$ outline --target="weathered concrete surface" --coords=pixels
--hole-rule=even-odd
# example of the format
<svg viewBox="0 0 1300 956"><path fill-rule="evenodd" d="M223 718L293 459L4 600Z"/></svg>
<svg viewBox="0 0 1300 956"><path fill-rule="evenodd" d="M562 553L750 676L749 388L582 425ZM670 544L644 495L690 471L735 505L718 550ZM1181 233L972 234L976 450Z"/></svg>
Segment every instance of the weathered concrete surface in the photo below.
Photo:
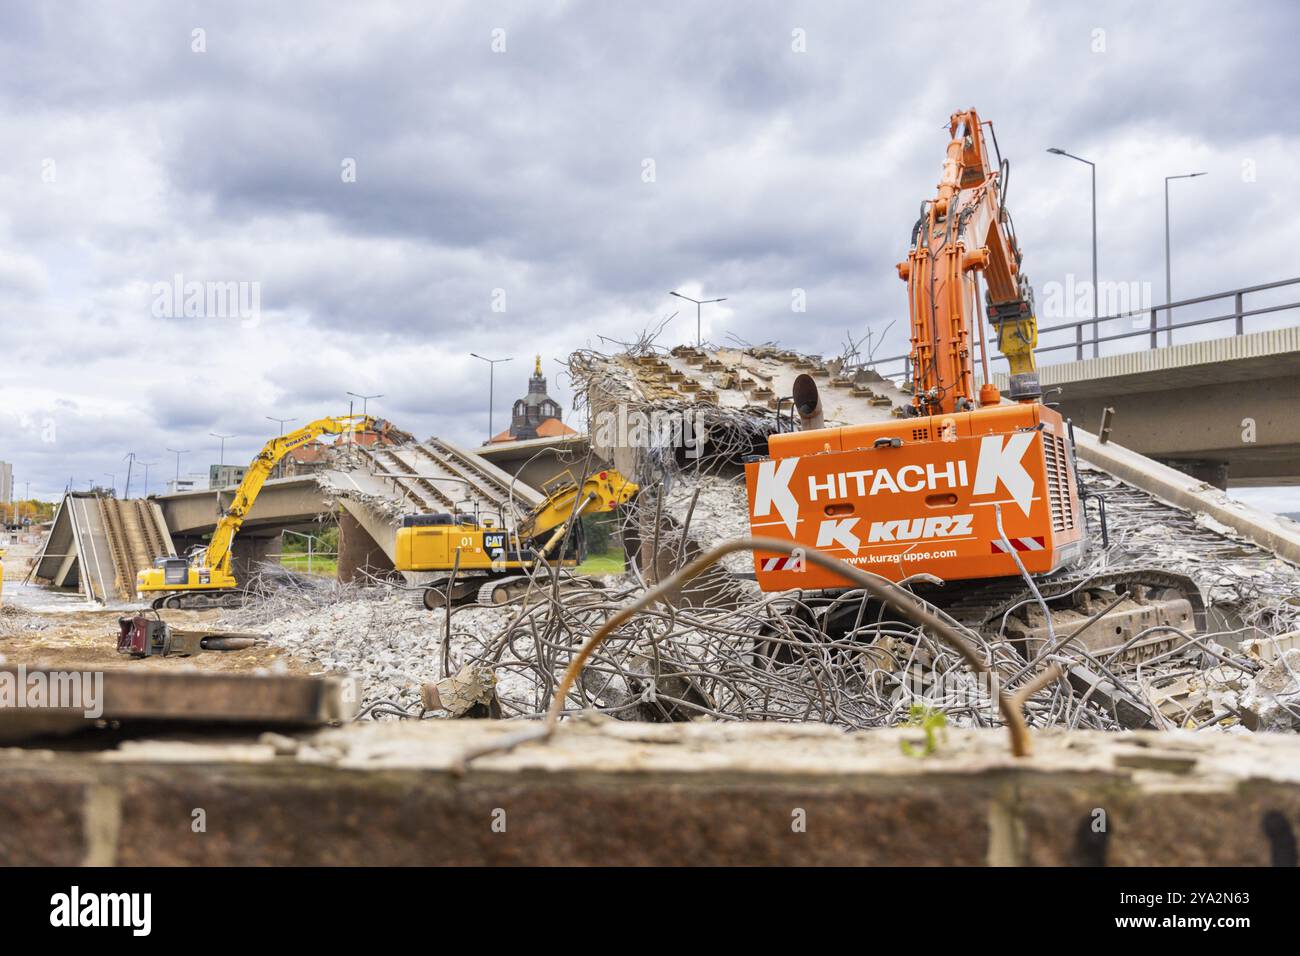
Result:
<svg viewBox="0 0 1300 956"><path fill-rule="evenodd" d="M1102 444L1096 436L1076 427L1075 434L1077 452L1080 459L1103 469L1118 478L1188 512L1206 514L1259 546L1270 550L1290 561L1300 564L1300 524L1286 517L1264 512L1234 500L1217 488L1175 469L1156 462L1113 441Z"/></svg>
<svg viewBox="0 0 1300 956"><path fill-rule="evenodd" d="M1040 367L1040 379L1044 390L1060 386L1062 393L1049 399L1060 402L1063 414L1092 430L1098 427L1104 407L1114 407L1112 439L1142 454L1205 473L1207 465L1226 466L1227 482L1233 486L1300 483L1300 381L1300 327L1292 327ZM1006 374L994 376L999 388L1006 388Z"/></svg>
<svg viewBox="0 0 1300 956"><path fill-rule="evenodd" d="M326 499L314 476L269 479L264 485L241 528L240 535L252 533L262 528L273 529L276 534L283 528L309 524L329 510ZM161 507L168 526L174 536L198 536L212 532L220 515L232 504L237 488L229 487L224 489L191 491L157 496L153 499Z"/></svg>
<svg viewBox="0 0 1300 956"><path fill-rule="evenodd" d="M514 441L474 447L473 452L479 457L493 464L534 489L541 489L549 482L568 473L575 484L586 476L580 473L589 459L590 448L586 434L578 434ZM602 463L598 457L591 456L591 467L600 467Z"/></svg>
<svg viewBox="0 0 1300 956"><path fill-rule="evenodd" d="M1294 865L1300 814L1300 737L1287 735L1037 733L1033 758L1011 758L1004 731L950 731L931 757L907 758L899 743L920 734L899 730L847 734L819 725L571 723L552 741L481 759L461 778L449 770L464 747L516 732L519 724L478 721L354 725L290 737L272 734L256 740L131 740L105 751L0 750L0 857L9 863L226 864L797 864Z"/></svg>
<svg viewBox="0 0 1300 956"><path fill-rule="evenodd" d="M71 681L67 672L41 667L0 667L0 742L25 741L44 734L68 734L96 727L99 720L125 724L166 721L172 726L231 725L316 727L354 718L359 694L353 681L346 677L285 674L216 673L195 668L165 672L127 666L80 672L81 680Z"/></svg>
<svg viewBox="0 0 1300 956"><path fill-rule="evenodd" d="M346 584L356 580L366 580L368 576L382 576L394 571L393 561L366 529L348 510L341 510L338 515L339 537L337 564L337 579Z"/></svg>

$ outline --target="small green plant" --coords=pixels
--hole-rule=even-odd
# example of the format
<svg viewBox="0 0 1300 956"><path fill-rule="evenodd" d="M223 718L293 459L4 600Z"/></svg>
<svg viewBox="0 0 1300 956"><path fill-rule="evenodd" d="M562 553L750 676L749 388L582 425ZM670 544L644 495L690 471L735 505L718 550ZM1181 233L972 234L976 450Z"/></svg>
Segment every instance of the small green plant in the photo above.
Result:
<svg viewBox="0 0 1300 956"><path fill-rule="evenodd" d="M906 740L899 741L903 754L912 757L925 757L937 751L937 738L941 738L945 743L947 721L944 711L914 702L909 709L909 716L903 727L919 727L925 732L925 742L923 748L919 750Z"/></svg>

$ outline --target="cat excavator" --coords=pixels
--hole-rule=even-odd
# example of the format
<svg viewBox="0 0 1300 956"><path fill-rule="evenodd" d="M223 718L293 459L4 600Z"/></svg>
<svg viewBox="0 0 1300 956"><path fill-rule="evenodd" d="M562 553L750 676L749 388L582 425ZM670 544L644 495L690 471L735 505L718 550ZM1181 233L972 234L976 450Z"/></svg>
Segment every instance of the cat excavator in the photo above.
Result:
<svg viewBox="0 0 1300 956"><path fill-rule="evenodd" d="M322 418L290 433L271 439L249 465L230 506L220 517L207 546L195 549L188 557L161 557L150 567L138 571L136 589L141 598L152 599L152 608L198 608L239 606L242 592L232 569L232 548L235 537L276 465L290 452L326 434L339 435L366 432L376 433L380 441L404 441L410 438L386 421L362 415Z"/></svg>
<svg viewBox="0 0 1300 956"><path fill-rule="evenodd" d="M594 472L577 485L569 477L551 491L511 530L499 516L440 513L405 515L397 532L395 569L405 572L432 572L437 575L424 583L423 602L429 610L472 600L484 605L502 605L524 594L532 582L531 571L576 567L587 553L580 518L590 514L613 511L629 502L640 489L612 468Z"/></svg>
<svg viewBox="0 0 1300 956"><path fill-rule="evenodd" d="M936 197L922 204L899 275L907 285L913 398L902 417L882 422L825 428L816 382L804 374L794 384L794 402L804 428L769 437L768 456L745 465L752 531L816 549L896 582L911 577L915 591L974 629L1002 629L1030 656L1054 634L1087 626L1085 644L1096 650L1123 646L1128 657L1157 653L1175 636L1167 630L1132 644L1129 639L1156 624L1194 631L1204 623L1205 606L1198 587L1183 574L1145 568L1081 578L1070 575L1104 528L1104 506L1091 519L1076 462L1072 425L1052 406L1043 404L1034 355L1038 335L1032 291L1005 199L1009 164L999 156L991 129L972 108L950 116L948 146ZM850 582L791 554L755 553L755 576L762 590L821 592L825 615L858 619L858 601L835 601ZM1010 365L1008 401L992 383L977 297L981 278L986 289L984 305L997 347ZM983 368L983 385L975 388L976 343ZM1053 606L1047 621L1032 587Z"/></svg>

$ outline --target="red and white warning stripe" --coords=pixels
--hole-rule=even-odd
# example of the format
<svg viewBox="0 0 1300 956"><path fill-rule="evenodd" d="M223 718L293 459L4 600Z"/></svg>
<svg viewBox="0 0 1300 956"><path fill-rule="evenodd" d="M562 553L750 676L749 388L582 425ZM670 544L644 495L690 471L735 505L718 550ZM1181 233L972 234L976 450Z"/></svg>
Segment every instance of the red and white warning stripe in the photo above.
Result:
<svg viewBox="0 0 1300 956"><path fill-rule="evenodd" d="M1018 551L1037 551L1045 549L1045 537L1039 536L1035 537L1022 537L1010 539L1012 546ZM991 553L1009 553L1009 549L1002 540L996 540L991 543Z"/></svg>
<svg viewBox="0 0 1300 956"><path fill-rule="evenodd" d="M762 570L765 572L783 570L800 570L803 566L803 559L798 556L793 555L789 556L769 557L762 559Z"/></svg>

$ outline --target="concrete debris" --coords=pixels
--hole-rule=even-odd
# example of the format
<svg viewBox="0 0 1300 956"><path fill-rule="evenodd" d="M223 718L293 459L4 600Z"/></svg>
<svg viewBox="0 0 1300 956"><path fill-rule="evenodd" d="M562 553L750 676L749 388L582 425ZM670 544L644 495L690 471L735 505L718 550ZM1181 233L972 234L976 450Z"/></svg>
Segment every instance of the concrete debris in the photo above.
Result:
<svg viewBox="0 0 1300 956"><path fill-rule="evenodd" d="M264 628L270 632L272 643L301 658L314 662L324 673L352 674L358 681L362 707L386 701L416 712L422 704L419 688L442 680L442 643L446 611L426 611L415 592L338 585L305 601L298 598L267 599L224 614L220 625L235 628ZM469 662L465 650L476 647L483 636L500 633L513 614L508 608L468 607L455 609L449 658L456 669ZM507 668L498 675L498 690L520 699L532 699L532 684Z"/></svg>
<svg viewBox="0 0 1300 956"><path fill-rule="evenodd" d="M1300 647L1300 630L1274 637L1252 639L1241 642L1240 650L1248 657L1266 663L1276 661L1281 654L1290 649Z"/></svg>
<svg viewBox="0 0 1300 956"><path fill-rule="evenodd" d="M1262 670L1249 684L1239 698L1243 722L1252 730L1282 732L1300 732L1300 649L1291 648L1280 655L1277 660Z"/></svg>
<svg viewBox="0 0 1300 956"><path fill-rule="evenodd" d="M456 675L421 687L422 703L427 710L445 710L451 717L500 717L501 713L495 692L495 676L490 668L480 664L466 664Z"/></svg>
<svg viewBox="0 0 1300 956"><path fill-rule="evenodd" d="M11 604L2 604L0 608L0 637L9 637L25 633L36 632L48 629L50 625L48 618L21 607Z"/></svg>
<svg viewBox="0 0 1300 956"><path fill-rule="evenodd" d="M594 449L642 486L641 496L621 513L623 537L633 555L626 576L606 578L604 590L558 594L540 586L527 601L496 607L465 606L429 612L420 605L417 590L343 585L282 599L269 592L221 624L272 630L274 643L328 672L351 672L360 679L362 715L373 719L498 714L507 718L538 717L551 707L562 675L582 645L615 614L694 557L721 541L749 536L742 468L758 437L786 428L779 402L795 369L827 378L837 409L878 421L898 395L867 375L842 375L842 365L762 347L705 354L686 348L667 353L646 338L613 357L585 351L570 358L578 404L592 416L618 409L698 414L708 423L708 442L697 456L654 441ZM851 641L829 635L798 594L761 594L751 579L752 557L744 552L728 556L720 567L620 625L591 658L562 708L563 714L597 713L620 720L816 722L852 729L899 726L917 704L941 707L953 727L1000 724L995 698L954 651L923 628L895 620L859 619ZM1208 622L1202 634L1175 633L1138 662L1104 659L1075 644L1060 653L1068 677L1037 689L1024 704L1029 725L1112 730L1147 727L1235 733L1251 729L1300 729L1291 714L1300 711L1300 650L1291 646L1300 626L1300 570L1208 515L1169 504L1102 469L1080 462L1082 486L1106 500L1108 547L1097 546L1073 572L1089 575L1157 565L1191 577L1206 596ZM386 523L416 504L433 509L439 490L413 475L420 453L410 448L370 475L322 478L355 511L358 501ZM1003 691L1029 682L1030 670L1005 635L969 634ZM445 464L463 466L443 448L429 446ZM1100 514L1088 511L1093 536L1100 541Z"/></svg>
<svg viewBox="0 0 1300 956"><path fill-rule="evenodd" d="M664 499L664 510L693 541L707 545L749 535L748 504L743 483L715 476L697 477L687 475L672 483ZM753 566L752 557L747 553L735 553L723 559L723 566L729 571L736 573L752 573Z"/></svg>

